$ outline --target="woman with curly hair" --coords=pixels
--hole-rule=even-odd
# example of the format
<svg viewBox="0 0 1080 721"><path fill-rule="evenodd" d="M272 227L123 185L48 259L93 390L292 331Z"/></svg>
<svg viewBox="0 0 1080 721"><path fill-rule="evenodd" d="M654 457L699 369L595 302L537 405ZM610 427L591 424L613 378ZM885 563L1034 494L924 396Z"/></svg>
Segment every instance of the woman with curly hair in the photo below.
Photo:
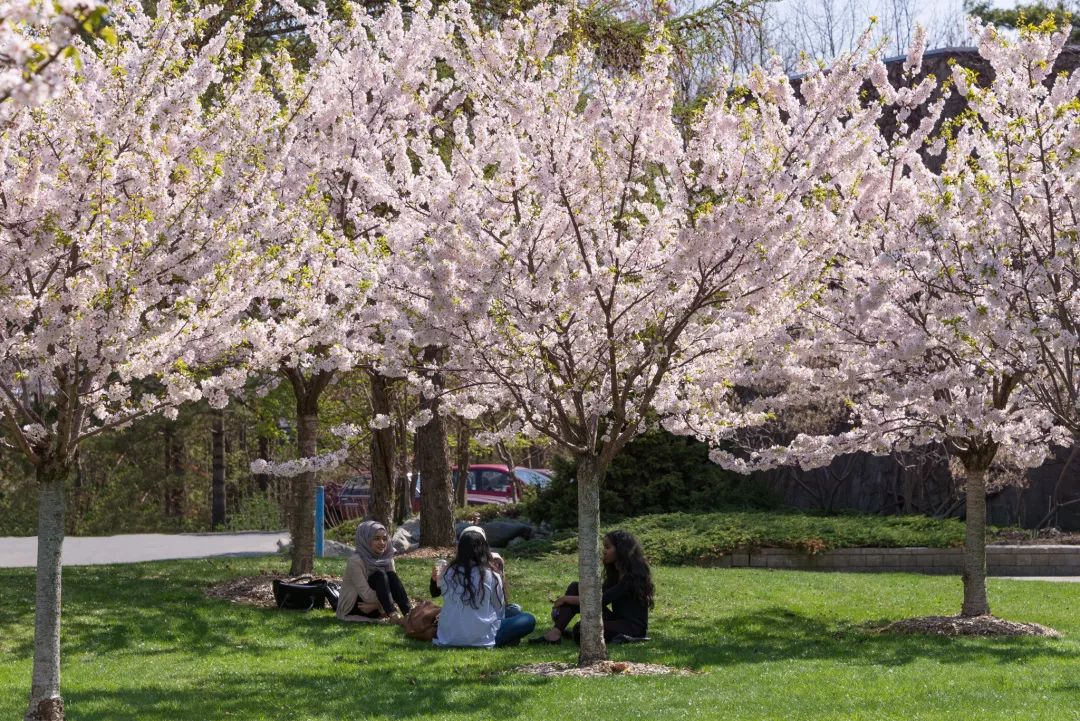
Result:
<svg viewBox="0 0 1080 721"><path fill-rule="evenodd" d="M653 607L655 591L648 562L637 539L626 531L616 530L604 535L602 560L605 568L602 601L602 613L605 642L623 640L647 637L649 609ZM560 643L566 634L567 626L580 609L578 581L568 586L565 594L554 600L552 615L555 625L542 636L531 639L530 643ZM576 624L572 632L575 641L580 639L579 629Z"/></svg>

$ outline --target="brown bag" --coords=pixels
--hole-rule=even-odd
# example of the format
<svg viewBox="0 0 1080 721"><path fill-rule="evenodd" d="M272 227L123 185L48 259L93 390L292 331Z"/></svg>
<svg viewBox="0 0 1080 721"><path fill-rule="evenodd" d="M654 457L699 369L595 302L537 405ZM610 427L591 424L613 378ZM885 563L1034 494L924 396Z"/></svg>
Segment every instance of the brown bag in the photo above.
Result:
<svg viewBox="0 0 1080 721"><path fill-rule="evenodd" d="M428 642L432 641L436 634L439 615L441 611L441 607L429 600L421 600L411 608L404 621L405 636Z"/></svg>

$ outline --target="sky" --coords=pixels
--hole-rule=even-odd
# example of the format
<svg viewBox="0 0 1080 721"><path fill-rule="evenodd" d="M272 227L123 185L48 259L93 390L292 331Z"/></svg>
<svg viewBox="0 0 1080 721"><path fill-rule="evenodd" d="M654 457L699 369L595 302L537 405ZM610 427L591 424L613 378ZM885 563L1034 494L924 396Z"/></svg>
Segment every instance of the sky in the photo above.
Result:
<svg viewBox="0 0 1080 721"><path fill-rule="evenodd" d="M849 48L859 34L868 26L870 16L877 16L877 34L894 39L888 54L904 54L916 22L927 28L929 48L968 45L962 0L778 0L769 6L771 33L770 42L784 57L791 57L791 51L807 51L813 56L826 59ZM993 0L992 6L1002 8L1015 7L1016 0Z"/></svg>

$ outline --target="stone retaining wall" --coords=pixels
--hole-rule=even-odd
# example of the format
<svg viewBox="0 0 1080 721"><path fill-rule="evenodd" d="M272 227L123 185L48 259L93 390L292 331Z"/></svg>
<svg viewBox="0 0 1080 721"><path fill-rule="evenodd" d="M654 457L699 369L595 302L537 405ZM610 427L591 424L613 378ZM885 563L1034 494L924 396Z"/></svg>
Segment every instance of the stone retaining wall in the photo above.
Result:
<svg viewBox="0 0 1080 721"><path fill-rule="evenodd" d="M901 572L947 574L960 574L962 570L962 548L944 548L908 547L904 548L861 548L828 550L812 555L796 550L769 548L754 550L739 550L723 556L709 565L718 567L739 567L854 572ZM992 545L987 547L989 574L997 576L1080 576L1080 546L1056 545Z"/></svg>

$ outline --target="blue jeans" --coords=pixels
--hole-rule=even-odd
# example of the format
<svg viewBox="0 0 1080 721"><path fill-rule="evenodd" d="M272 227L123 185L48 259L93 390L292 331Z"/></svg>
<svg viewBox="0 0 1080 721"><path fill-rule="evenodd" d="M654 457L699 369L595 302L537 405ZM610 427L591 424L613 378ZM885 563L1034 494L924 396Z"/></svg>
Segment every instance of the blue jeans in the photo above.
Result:
<svg viewBox="0 0 1080 721"><path fill-rule="evenodd" d="M496 635L495 643L496 647L510 645L518 641L534 631L536 624L536 618L531 614L523 611L518 604L508 604L505 610L505 616Z"/></svg>

